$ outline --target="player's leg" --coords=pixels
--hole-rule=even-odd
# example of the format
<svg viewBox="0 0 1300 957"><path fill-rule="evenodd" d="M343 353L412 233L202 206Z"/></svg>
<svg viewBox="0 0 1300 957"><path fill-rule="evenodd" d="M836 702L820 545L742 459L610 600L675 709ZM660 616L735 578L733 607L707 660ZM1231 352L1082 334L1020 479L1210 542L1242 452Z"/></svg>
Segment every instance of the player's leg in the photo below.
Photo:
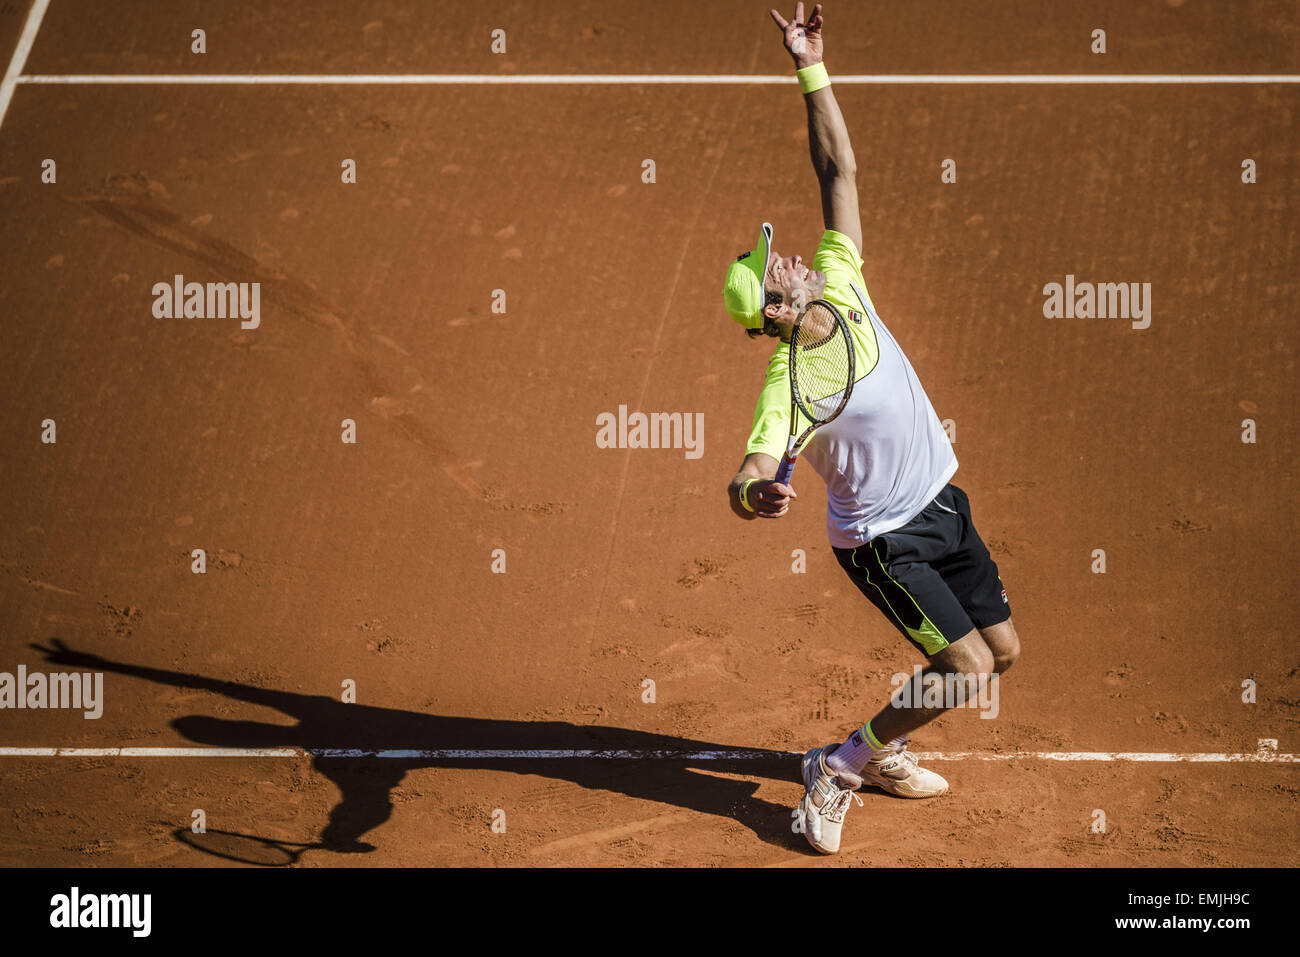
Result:
<svg viewBox="0 0 1300 957"><path fill-rule="evenodd" d="M993 673L994 655L934 565L961 543L962 522L947 490L908 524L856 548L835 550L840 563L860 590L929 661L919 677L905 682L887 706L835 748L827 750L827 766L834 771L860 775L868 782L900 796L929 797L944 793L948 786L941 776L919 767L907 748L907 735L951 708L977 700Z"/></svg>
<svg viewBox="0 0 1300 957"><path fill-rule="evenodd" d="M935 567L951 590L993 654L995 674L1005 673L1016 661L1020 653L1020 640L1011 620L1009 600L997 566L975 527L968 496L958 486L948 485L946 502L953 508L960 525L959 539L951 552L935 563Z"/></svg>
<svg viewBox="0 0 1300 957"><path fill-rule="evenodd" d="M977 630L972 630L931 657L928 666L896 691L889 704L827 754L825 763L832 772L856 774L865 782L896 796L911 798L937 797L947 792L949 784L941 775L922 767L907 747L910 734L952 708L987 702L991 693L990 682L995 681L994 656Z"/></svg>
<svg viewBox="0 0 1300 957"><path fill-rule="evenodd" d="M995 674L1001 674L1008 670L1018 659L1020 654L1020 640L1010 619L1003 622L979 629L979 633L993 655Z"/></svg>
<svg viewBox="0 0 1300 957"><path fill-rule="evenodd" d="M864 726L882 743L908 735L938 717L946 711L976 701L995 671L995 655L978 630L972 628L967 634L930 658L929 662L919 676L898 689L889 703ZM942 687L944 694L937 693Z"/></svg>
<svg viewBox="0 0 1300 957"><path fill-rule="evenodd" d="M930 661L930 674L989 675L993 656L954 595L928 562L949 552L961 537L955 509L935 501L906 526L853 549L835 549L838 560L858 588ZM925 696L913 701L914 708L887 708L844 741L808 751L800 767L806 793L794 815L810 844L824 854L838 851L844 818L858 790L865 782L899 796L922 798L946 793L948 783L939 775L920 767L907 748L907 734L945 711L945 707L927 708ZM873 732L873 722L883 722L880 736Z"/></svg>

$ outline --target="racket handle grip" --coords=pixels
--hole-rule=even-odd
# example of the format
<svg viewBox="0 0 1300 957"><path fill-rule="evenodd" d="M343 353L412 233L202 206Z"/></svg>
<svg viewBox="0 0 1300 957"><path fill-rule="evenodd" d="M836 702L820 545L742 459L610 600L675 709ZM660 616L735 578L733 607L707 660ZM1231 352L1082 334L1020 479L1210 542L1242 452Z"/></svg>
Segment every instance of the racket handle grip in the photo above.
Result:
<svg viewBox="0 0 1300 957"><path fill-rule="evenodd" d="M782 458L776 474L774 480L781 484L788 485L792 474L795 463L795 459L791 457L787 452Z"/></svg>

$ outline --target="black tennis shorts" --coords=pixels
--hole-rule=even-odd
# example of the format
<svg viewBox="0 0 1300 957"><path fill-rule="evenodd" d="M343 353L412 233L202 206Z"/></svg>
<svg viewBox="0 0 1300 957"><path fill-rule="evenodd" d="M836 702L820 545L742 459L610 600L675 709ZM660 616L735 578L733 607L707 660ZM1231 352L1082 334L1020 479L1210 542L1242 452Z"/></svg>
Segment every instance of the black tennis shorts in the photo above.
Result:
<svg viewBox="0 0 1300 957"><path fill-rule="evenodd" d="M966 492L949 483L916 517L903 526L852 549L833 549L840 563L863 594L927 657L933 656L975 628L984 628L1008 620L1012 612L996 565L975 528Z"/></svg>

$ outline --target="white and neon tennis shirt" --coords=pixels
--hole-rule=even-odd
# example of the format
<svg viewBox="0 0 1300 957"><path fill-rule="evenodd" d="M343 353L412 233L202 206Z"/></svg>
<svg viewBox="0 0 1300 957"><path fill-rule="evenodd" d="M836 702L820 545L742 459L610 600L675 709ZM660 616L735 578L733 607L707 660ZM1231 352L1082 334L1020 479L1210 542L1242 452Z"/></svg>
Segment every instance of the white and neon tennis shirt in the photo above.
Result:
<svg viewBox="0 0 1300 957"><path fill-rule="evenodd" d="M907 523L933 499L957 470L958 462L941 424L911 364L876 313L861 272L862 260L849 236L827 229L818 247L812 267L828 277L824 297L837 306L846 317L856 345L855 385L847 406L833 422L817 431L799 457L813 468L827 484L827 530L832 546L850 549ZM765 382L755 412L746 454L762 452L780 460L790 437L791 400L788 373L788 344L782 342L769 360Z"/></svg>

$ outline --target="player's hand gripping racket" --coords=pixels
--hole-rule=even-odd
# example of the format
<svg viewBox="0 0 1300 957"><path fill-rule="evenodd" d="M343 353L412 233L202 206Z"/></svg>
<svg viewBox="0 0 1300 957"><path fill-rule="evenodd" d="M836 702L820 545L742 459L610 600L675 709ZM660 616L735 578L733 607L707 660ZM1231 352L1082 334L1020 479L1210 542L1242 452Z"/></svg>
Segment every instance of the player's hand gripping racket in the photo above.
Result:
<svg viewBox="0 0 1300 957"><path fill-rule="evenodd" d="M846 322L837 308L826 300L812 301L796 320L789 343L789 372L792 398L790 439L774 480L787 486L798 457L816 430L834 420L847 405L854 385L855 353L852 337ZM802 433L798 431L801 417L809 423Z"/></svg>

